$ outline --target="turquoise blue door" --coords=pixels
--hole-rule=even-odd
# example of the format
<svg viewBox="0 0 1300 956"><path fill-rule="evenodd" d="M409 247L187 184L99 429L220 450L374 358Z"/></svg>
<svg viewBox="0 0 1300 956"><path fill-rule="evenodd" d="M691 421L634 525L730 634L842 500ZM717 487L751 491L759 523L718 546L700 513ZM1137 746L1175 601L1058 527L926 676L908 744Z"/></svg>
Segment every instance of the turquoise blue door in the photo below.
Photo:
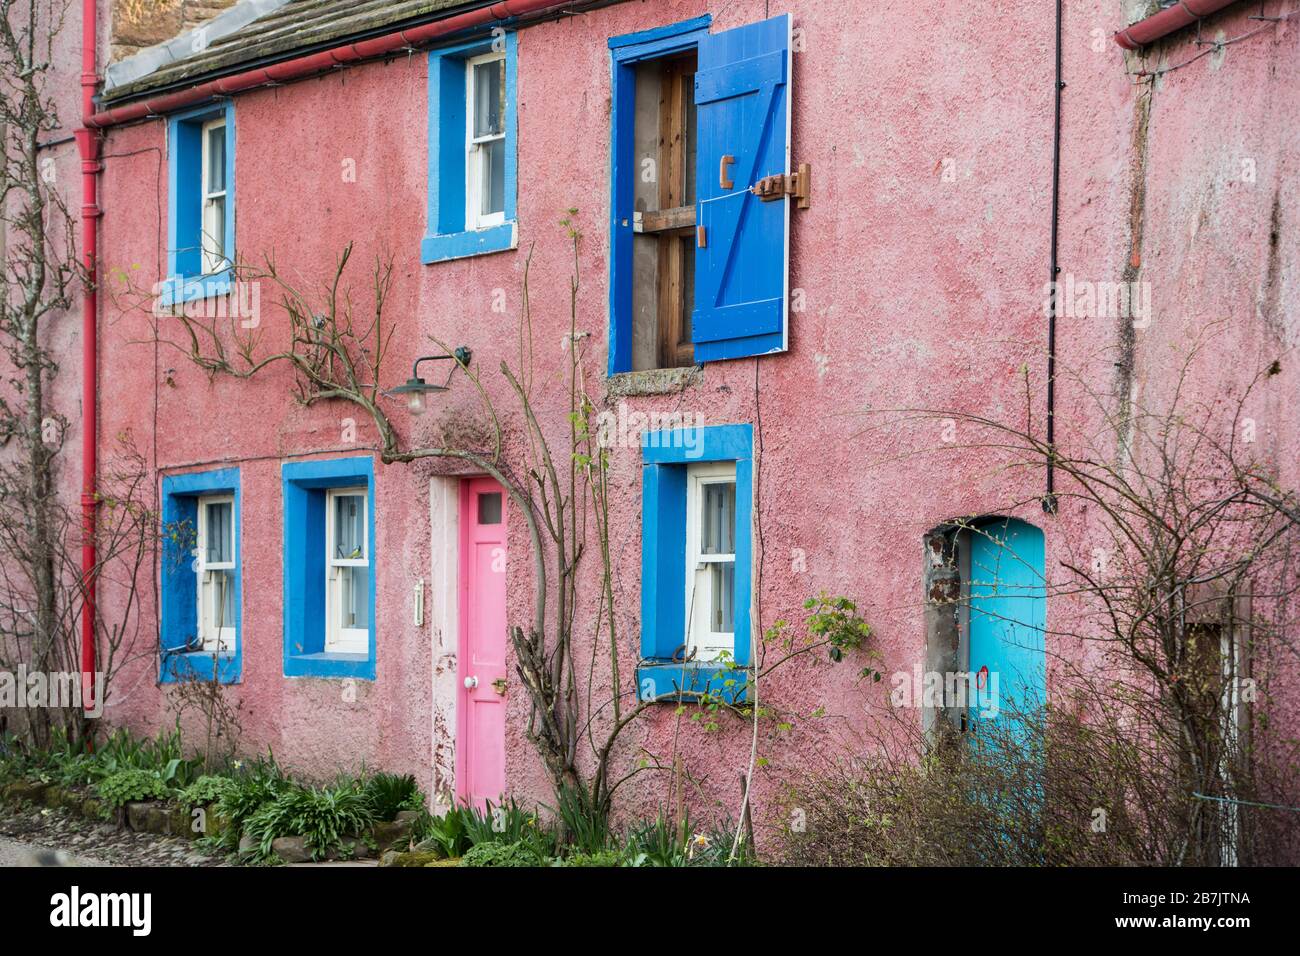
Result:
<svg viewBox="0 0 1300 956"><path fill-rule="evenodd" d="M969 670L977 675L977 700L968 702L972 720L993 719L1005 714L1022 714L1036 710L1046 702L1045 630L1046 624L1045 551L1043 532L1019 519L1003 519L983 525L971 532L969 587ZM987 698L993 706L980 705Z"/></svg>

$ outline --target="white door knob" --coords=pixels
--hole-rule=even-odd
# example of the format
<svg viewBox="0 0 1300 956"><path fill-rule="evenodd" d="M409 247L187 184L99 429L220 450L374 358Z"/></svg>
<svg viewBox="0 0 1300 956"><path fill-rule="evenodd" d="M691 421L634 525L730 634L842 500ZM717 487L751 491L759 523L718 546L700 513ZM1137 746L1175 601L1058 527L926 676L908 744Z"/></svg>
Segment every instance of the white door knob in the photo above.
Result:
<svg viewBox="0 0 1300 956"><path fill-rule="evenodd" d="M478 685L478 678L475 676L466 676L463 681L465 689L475 689Z"/></svg>

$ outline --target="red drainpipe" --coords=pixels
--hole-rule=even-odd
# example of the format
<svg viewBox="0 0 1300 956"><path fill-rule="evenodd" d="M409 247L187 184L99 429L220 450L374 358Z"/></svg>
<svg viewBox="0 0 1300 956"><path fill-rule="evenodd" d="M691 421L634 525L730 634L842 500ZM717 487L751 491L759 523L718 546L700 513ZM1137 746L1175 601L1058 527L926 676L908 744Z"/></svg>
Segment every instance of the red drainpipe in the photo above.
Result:
<svg viewBox="0 0 1300 956"><path fill-rule="evenodd" d="M574 2L559 3L555 0L502 0L479 9L372 39L343 45L335 48L206 82L190 88L93 113L88 108L85 113L85 126L102 128L161 114L218 96L226 96L267 84L282 83L325 72L338 67L427 43L447 35L499 21L576 7Z"/></svg>
<svg viewBox="0 0 1300 956"><path fill-rule="evenodd" d="M97 221L101 214L97 201L97 177L101 167L99 159L99 134L86 124L74 132L81 159L82 183L81 232L84 266L86 273L82 299L82 492L81 496L82 530L81 581L83 600L81 615L81 659L83 708L88 711L94 707L95 631L96 612L94 570L96 562L95 518L96 512L97 396ZM82 0L82 116L91 116L97 81L96 0Z"/></svg>
<svg viewBox="0 0 1300 956"><path fill-rule="evenodd" d="M1180 0L1175 4L1114 34L1115 42L1124 49L1135 50L1208 16L1232 4L1237 0Z"/></svg>

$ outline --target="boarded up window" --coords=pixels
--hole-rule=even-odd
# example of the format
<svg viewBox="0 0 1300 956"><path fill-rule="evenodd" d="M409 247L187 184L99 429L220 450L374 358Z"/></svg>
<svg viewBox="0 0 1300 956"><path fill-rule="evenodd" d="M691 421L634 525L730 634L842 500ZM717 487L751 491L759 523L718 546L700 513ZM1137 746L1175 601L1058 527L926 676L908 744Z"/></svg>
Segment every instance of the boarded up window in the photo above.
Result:
<svg viewBox="0 0 1300 956"><path fill-rule="evenodd" d="M633 362L636 369L685 366L695 363L691 341L691 314L694 298L695 244L695 122L694 81L696 58L695 53L649 61L637 67L635 134L637 154L640 158L635 197L638 224L633 253Z"/></svg>

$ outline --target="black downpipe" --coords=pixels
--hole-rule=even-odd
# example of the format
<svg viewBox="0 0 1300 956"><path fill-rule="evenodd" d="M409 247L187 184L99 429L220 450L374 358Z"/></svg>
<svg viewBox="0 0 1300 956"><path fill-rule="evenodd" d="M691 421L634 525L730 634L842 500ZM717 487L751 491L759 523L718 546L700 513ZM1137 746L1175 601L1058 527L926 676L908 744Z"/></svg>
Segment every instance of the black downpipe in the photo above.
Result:
<svg viewBox="0 0 1300 956"><path fill-rule="evenodd" d="M1063 0L1057 0L1055 27L1055 71L1053 169L1052 176L1050 261L1050 290L1048 317L1048 342L1046 398L1046 441L1048 448L1046 467L1046 491L1041 505L1046 513L1055 514L1058 508L1058 499L1055 489L1055 421L1056 327L1059 288L1057 284L1059 274L1058 253L1062 94L1065 84L1062 78L1062 32Z"/></svg>

